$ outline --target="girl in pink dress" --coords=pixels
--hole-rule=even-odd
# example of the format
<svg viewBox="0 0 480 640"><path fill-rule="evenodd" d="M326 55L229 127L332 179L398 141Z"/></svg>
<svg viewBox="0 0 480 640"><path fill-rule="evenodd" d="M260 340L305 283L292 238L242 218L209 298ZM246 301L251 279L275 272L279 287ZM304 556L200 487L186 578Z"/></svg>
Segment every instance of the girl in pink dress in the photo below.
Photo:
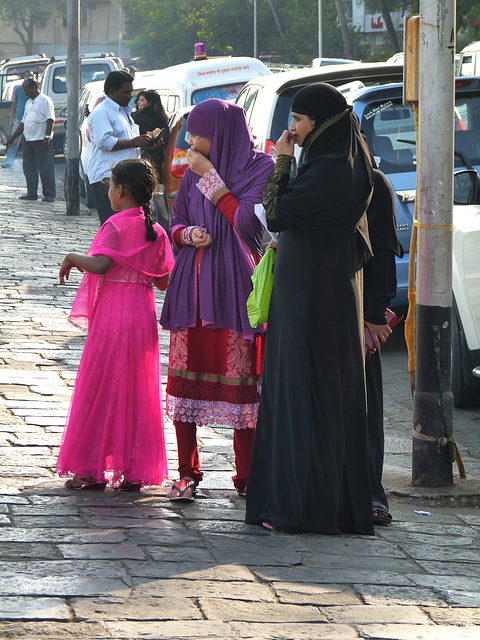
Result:
<svg viewBox="0 0 480 640"><path fill-rule="evenodd" d="M112 168L109 195L113 210L118 212L107 220L98 231L87 255L68 253L60 269L60 284L64 284L72 267L85 272L68 321L89 333L76 378L69 414L56 465L59 476L72 476L64 485L70 489L104 490L107 483L121 491L139 491L143 485L160 485L167 474L161 399L158 335L153 285L164 291L174 263L171 247L163 228L152 222L150 202L156 187L155 171L147 159L127 159L119 162Z"/></svg>

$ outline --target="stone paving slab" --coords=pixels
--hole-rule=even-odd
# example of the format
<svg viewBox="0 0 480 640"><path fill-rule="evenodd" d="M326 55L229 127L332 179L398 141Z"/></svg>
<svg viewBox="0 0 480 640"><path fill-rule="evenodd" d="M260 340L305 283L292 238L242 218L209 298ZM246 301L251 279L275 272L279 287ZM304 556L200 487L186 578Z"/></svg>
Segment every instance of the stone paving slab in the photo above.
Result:
<svg viewBox="0 0 480 640"><path fill-rule="evenodd" d="M306 623L277 623L273 621L268 623L232 622L230 624L235 634L230 637L234 638L237 637L246 640L346 640L352 640L360 637L355 629L349 626L341 624L337 625L330 624Z"/></svg>
<svg viewBox="0 0 480 640"><path fill-rule="evenodd" d="M183 597L148 597L140 598L132 597L125 599L108 597L110 598L74 598L69 602L76 620L97 621L138 620L143 621L146 628L150 626L151 621L186 620L203 620L201 610L190 599Z"/></svg>
<svg viewBox="0 0 480 640"><path fill-rule="evenodd" d="M453 627L450 625L430 627L411 625L412 624L391 625L378 624L374 625L360 625L358 628L361 637L370 640L475 640L478 636L478 627L471 626L463 627Z"/></svg>
<svg viewBox="0 0 480 640"><path fill-rule="evenodd" d="M480 516L473 506L480 476L480 408L454 412L456 434L470 478L456 482L438 498L434 491L412 490L410 483L412 406L403 350L384 348L386 457L385 478L395 522L389 527L377 528L376 536L280 535L243 524L245 503L232 488L233 463L232 432L220 424L198 429L205 478L194 505L171 504L164 496L172 480L159 487L147 487L139 494L68 492L53 470L85 337L66 321L81 276L76 273L68 287L58 286L57 275L62 256L71 249L86 251L99 224L93 214L67 219L62 202L19 207L14 200L25 184L20 170L5 192L0 172L0 364L0 638L31 640L171 638L327 640L367 639L404 640L475 640L479 637L480 585ZM172 423L166 419L165 432L171 479L176 479L176 440ZM162 380L165 385L169 332L159 331ZM33 235L11 221L26 212L37 232ZM32 255L36 257L35 282L31 282ZM157 311L161 310L163 294L157 294ZM460 493L469 503L456 498Z"/></svg>
<svg viewBox="0 0 480 640"><path fill-rule="evenodd" d="M71 616L69 607L63 599L59 598L40 598L18 597L0 597L0 620L42 620L61 621L69 621Z"/></svg>

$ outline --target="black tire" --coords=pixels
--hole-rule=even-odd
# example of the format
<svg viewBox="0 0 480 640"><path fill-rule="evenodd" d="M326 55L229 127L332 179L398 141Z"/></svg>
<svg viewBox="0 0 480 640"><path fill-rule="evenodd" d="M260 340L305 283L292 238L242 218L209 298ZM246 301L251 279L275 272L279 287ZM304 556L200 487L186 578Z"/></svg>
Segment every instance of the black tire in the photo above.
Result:
<svg viewBox="0 0 480 640"><path fill-rule="evenodd" d="M458 408L466 408L480 405L480 384L475 384L476 379L471 372L472 367L468 361L468 349L463 331L457 310L454 305L452 312L452 390L454 397L454 406ZM467 368L467 375L464 373Z"/></svg>

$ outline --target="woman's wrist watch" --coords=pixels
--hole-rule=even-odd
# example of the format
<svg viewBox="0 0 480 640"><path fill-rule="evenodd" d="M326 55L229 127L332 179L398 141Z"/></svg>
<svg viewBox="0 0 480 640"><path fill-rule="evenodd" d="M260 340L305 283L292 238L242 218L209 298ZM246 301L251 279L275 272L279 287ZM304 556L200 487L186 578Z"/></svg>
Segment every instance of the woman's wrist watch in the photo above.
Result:
<svg viewBox="0 0 480 640"><path fill-rule="evenodd" d="M44 136L44 139L52 140L53 138L53 133L51 133L49 134Z"/></svg>

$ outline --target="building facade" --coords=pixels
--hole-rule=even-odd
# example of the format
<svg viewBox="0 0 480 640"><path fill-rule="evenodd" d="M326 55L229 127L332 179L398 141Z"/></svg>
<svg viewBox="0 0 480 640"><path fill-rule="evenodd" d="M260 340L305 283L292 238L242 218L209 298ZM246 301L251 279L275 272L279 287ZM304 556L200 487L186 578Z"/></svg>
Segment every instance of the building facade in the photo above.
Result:
<svg viewBox="0 0 480 640"><path fill-rule="evenodd" d="M126 59L130 58L130 51L128 45L122 38L125 28L124 13L118 0L80 0L80 54L104 51L113 53L118 56ZM49 14L46 20L36 25L34 31L32 54L44 53L49 57L67 55L67 16L58 11L56 0L42 0L42 5ZM0 21L0 59L25 56L26 52L19 36L15 33L10 25Z"/></svg>

